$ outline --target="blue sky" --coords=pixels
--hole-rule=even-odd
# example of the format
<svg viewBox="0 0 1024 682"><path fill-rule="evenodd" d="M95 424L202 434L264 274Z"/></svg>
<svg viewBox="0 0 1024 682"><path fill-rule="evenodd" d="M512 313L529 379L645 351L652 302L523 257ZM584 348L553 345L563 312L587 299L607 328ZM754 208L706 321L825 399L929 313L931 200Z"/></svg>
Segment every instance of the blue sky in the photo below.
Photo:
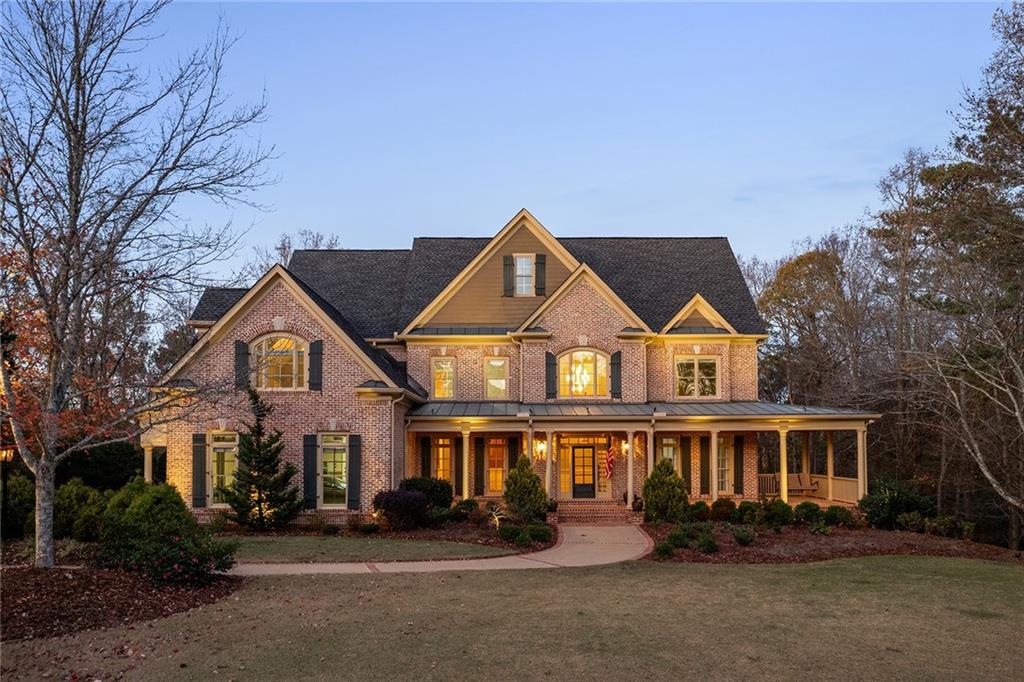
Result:
<svg viewBox="0 0 1024 682"><path fill-rule="evenodd" d="M260 128L264 141L276 145L279 157L269 167L280 181L259 193L269 211L223 210L195 200L178 208L190 220L252 225L247 244L271 243L280 232L306 228L339 234L344 247L405 248L416 235L492 235L522 206L528 207L555 235L726 235L743 255L780 256L797 240L854 221L875 203L877 180L909 145L931 149L946 141L963 86L975 82L994 45L989 28L994 5L804 5L395 5L173 4L162 18L163 41L145 57L157 63L204 40L222 15L241 39L230 58L226 87L239 101L256 98L265 86L271 119Z"/></svg>

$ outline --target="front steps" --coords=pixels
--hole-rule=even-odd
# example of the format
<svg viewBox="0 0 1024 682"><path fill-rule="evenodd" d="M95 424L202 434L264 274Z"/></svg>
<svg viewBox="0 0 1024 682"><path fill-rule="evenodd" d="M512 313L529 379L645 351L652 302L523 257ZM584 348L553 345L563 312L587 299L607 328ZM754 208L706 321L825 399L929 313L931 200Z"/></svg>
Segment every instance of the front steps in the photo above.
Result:
<svg viewBox="0 0 1024 682"><path fill-rule="evenodd" d="M638 524L642 522L643 518L642 512L627 511L625 504L609 500L558 500L557 519L560 524L612 525L633 524Z"/></svg>

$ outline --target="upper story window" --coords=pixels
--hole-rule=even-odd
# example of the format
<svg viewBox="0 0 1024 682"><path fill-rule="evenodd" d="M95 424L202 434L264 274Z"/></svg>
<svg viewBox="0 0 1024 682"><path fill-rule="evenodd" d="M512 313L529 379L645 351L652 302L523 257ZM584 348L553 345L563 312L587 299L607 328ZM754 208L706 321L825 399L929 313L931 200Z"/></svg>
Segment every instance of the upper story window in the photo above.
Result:
<svg viewBox="0 0 1024 682"><path fill-rule="evenodd" d="M558 358L559 386L559 397L607 397L609 390L609 365L608 356L593 350L573 350L565 353Z"/></svg>
<svg viewBox="0 0 1024 682"><path fill-rule="evenodd" d="M485 357L484 362L484 394L486 400L506 400L508 396L508 357Z"/></svg>
<svg viewBox="0 0 1024 682"><path fill-rule="evenodd" d="M257 389L306 389L307 370L306 351L306 343L299 338L289 335L271 335L259 339L253 343L251 351L255 361L255 377L254 384Z"/></svg>
<svg viewBox="0 0 1024 682"><path fill-rule="evenodd" d="M718 359L713 357L683 356L675 356L675 394L677 398L715 398L719 396L719 376Z"/></svg>
<svg viewBox="0 0 1024 682"><path fill-rule="evenodd" d="M514 256L515 276L515 284L514 293L516 297L535 296L535 254L517 254Z"/></svg>
<svg viewBox="0 0 1024 682"><path fill-rule="evenodd" d="M454 398L455 366L455 357L433 357L431 361L432 389L433 398L438 399L450 399Z"/></svg>

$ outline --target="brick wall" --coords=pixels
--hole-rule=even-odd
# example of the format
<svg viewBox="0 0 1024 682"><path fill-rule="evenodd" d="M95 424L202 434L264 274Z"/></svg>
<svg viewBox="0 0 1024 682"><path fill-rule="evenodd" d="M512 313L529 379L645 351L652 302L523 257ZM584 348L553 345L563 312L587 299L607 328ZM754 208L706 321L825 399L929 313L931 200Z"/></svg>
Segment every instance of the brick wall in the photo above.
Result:
<svg viewBox="0 0 1024 682"><path fill-rule="evenodd" d="M513 343L493 344L435 344L413 343L407 347L407 370L410 376L422 385L428 392L432 390L430 358L444 356L456 358L455 383L455 399L462 401L476 401L485 400L484 383L484 358L494 356L507 357L509 361L508 378L508 400L519 401L519 346Z"/></svg>
<svg viewBox="0 0 1024 682"><path fill-rule="evenodd" d="M719 357L719 400L756 400L758 392L757 375L757 358L756 343L748 341L705 343L659 340L647 345L647 391L650 401L680 401L686 398L676 398L674 356L679 355L694 355Z"/></svg>

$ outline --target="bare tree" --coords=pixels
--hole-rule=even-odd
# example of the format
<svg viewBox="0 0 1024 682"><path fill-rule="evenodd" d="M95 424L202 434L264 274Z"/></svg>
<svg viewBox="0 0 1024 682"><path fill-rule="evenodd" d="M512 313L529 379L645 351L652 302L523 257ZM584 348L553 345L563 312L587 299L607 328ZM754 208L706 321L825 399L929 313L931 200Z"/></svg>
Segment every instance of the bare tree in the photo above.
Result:
<svg viewBox="0 0 1024 682"><path fill-rule="evenodd" d="M257 246L253 248L254 256L242 269L243 277L249 281L257 279L273 266L279 264L287 266L295 250L304 249L335 249L340 247L340 238L336 235L327 235L318 231L307 229L300 229L296 235L282 233L273 247Z"/></svg>
<svg viewBox="0 0 1024 682"><path fill-rule="evenodd" d="M196 395L174 390L149 391L153 378L140 367L126 367L144 337L147 303L198 283L197 274L235 250L237 239L229 226L193 228L173 212L179 198L195 194L225 204L250 201L250 191L268 181L263 169L272 150L240 141L263 119L266 102L232 107L222 89L223 62L233 42L221 27L210 41L155 78L139 69L136 56L155 39L151 30L166 1L109 3L102 0L66 3L21 0L3 5L0 28L0 245L24 277L1 277L18 304L5 299L0 337L3 418L9 421L18 451L36 478L36 566L53 566L52 513L55 468L60 461L93 446L136 437L148 415L168 419L194 404Z"/></svg>

